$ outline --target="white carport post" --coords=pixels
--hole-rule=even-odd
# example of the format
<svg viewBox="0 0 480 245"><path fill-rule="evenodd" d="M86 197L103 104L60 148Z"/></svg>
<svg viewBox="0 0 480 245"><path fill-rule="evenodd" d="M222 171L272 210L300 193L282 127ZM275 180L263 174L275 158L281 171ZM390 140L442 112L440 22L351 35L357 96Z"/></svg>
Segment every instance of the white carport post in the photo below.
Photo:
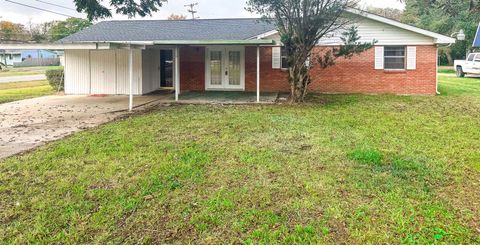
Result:
<svg viewBox="0 0 480 245"><path fill-rule="evenodd" d="M129 111L132 111L133 109L133 50L131 46L129 48Z"/></svg>
<svg viewBox="0 0 480 245"><path fill-rule="evenodd" d="M175 70L175 101L177 101L179 100L180 88L180 47L176 47L174 51L174 58L175 62L174 66Z"/></svg>
<svg viewBox="0 0 480 245"><path fill-rule="evenodd" d="M261 102L260 101L260 46L257 46L257 75L256 79L257 95L257 103Z"/></svg>

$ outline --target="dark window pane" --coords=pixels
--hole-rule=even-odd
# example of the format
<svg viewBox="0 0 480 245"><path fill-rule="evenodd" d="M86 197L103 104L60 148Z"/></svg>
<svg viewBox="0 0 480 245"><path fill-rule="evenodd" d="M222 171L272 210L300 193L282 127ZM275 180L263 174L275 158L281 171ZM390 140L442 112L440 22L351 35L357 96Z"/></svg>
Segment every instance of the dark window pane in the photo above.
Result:
<svg viewBox="0 0 480 245"><path fill-rule="evenodd" d="M384 52L384 56L405 56L405 48L403 47L385 47Z"/></svg>
<svg viewBox="0 0 480 245"><path fill-rule="evenodd" d="M285 68L283 69L289 68L287 60L287 57L282 57L281 60L281 68Z"/></svg>
<svg viewBox="0 0 480 245"><path fill-rule="evenodd" d="M384 63L385 69L404 69L405 67L405 58L392 58L386 57L385 60L385 65Z"/></svg>
<svg viewBox="0 0 480 245"><path fill-rule="evenodd" d="M468 61L473 61L475 56L475 54L470 54L468 58Z"/></svg>

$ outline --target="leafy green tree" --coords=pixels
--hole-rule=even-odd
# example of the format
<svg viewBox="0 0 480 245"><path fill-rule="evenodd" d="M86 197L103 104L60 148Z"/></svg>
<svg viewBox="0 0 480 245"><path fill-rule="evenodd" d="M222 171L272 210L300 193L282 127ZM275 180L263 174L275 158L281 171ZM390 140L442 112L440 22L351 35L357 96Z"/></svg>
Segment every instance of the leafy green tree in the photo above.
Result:
<svg viewBox="0 0 480 245"><path fill-rule="evenodd" d="M442 52L447 59L449 64L453 64L453 59L466 57L466 52L471 50L473 41L478 24L480 21L480 4L478 0L428 0L405 0L406 6L404 13L401 19L405 23L413 25L449 36L461 29L465 31L466 37L466 41L459 41L450 47L446 47L442 48Z"/></svg>
<svg viewBox="0 0 480 245"><path fill-rule="evenodd" d="M291 89L290 98L290 103L296 103L303 102L308 91L308 86L312 82L310 72L311 68L317 63L323 68L333 65L336 59L340 57L349 58L372 47L372 43L360 43L358 35L355 27L349 27L354 23L354 19L349 19L344 13L347 8L353 6L352 2L347 0L249 0L247 10L261 14L265 20L276 24L283 44L286 51L287 60L289 67L289 76L288 80ZM321 38L338 32L343 30L343 37L344 45L339 47L321 51L313 50Z"/></svg>
<svg viewBox="0 0 480 245"><path fill-rule="evenodd" d="M56 41L82 30L92 25L90 21L78 18L69 18L64 21L60 21L56 22L50 27L48 31L49 41Z"/></svg>
<svg viewBox="0 0 480 245"><path fill-rule="evenodd" d="M159 9L167 0L140 0L136 1L132 0L110 0L109 5L114 9L117 14L127 15L129 17L134 17L138 15L144 17L150 15L154 12L158 11ZM89 20L95 20L101 18L107 18L112 16L112 12L110 8L101 4L102 0L74 0L78 12L86 13Z"/></svg>

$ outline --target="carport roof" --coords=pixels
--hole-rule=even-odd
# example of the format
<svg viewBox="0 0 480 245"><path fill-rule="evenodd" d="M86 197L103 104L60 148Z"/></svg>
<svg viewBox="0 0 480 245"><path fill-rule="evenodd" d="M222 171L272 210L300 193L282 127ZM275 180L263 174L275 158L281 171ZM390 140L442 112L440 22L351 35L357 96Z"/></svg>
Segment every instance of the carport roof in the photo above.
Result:
<svg viewBox="0 0 480 245"><path fill-rule="evenodd" d="M103 42L157 42L173 40L179 41L206 40L247 40L262 34L275 30L275 26L258 19L248 18L250 19L209 19L187 20L139 20L107 21L101 22L84 30L60 40L59 43Z"/></svg>

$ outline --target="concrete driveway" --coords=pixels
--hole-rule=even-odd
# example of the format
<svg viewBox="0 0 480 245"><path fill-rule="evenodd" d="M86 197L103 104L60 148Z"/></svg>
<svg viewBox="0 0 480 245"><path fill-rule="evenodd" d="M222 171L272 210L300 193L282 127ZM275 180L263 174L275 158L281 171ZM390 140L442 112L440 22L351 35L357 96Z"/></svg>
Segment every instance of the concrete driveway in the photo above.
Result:
<svg viewBox="0 0 480 245"><path fill-rule="evenodd" d="M16 76L0 77L0 83L7 83L16 82L31 81L35 81L46 80L46 75L42 74L38 74L40 75L30 75L20 76Z"/></svg>
<svg viewBox="0 0 480 245"><path fill-rule="evenodd" d="M129 113L124 109L128 108L128 96L95 97L81 96L48 96L4 104L0 104L0 160L7 157L32 149L54 140L60 139L73 133L97 126L110 121ZM167 95L154 95L152 96L145 96L135 97L134 104L138 109L162 101Z"/></svg>

